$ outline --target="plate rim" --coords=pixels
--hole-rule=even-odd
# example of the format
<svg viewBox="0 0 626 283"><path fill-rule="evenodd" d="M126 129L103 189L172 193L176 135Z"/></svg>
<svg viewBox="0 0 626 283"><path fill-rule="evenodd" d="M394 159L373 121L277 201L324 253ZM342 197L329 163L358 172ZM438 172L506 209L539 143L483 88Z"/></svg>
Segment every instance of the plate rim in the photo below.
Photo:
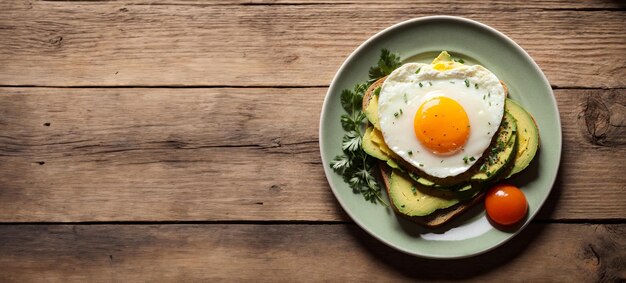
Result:
<svg viewBox="0 0 626 283"><path fill-rule="evenodd" d="M475 256L486 253L499 247L513 238L526 228L543 207L552 192L554 185L556 181L561 163L562 149L562 126L557 102L551 85L543 72L531 56L520 46L514 41L503 33L492 27L477 21L462 17L446 15L434 15L414 18L397 23L382 30L373 35L363 42L345 59L340 67L336 72L326 92L320 116L319 129L319 143L321 160L326 179L336 199L344 211L360 228L364 230L370 235L386 245L404 253L424 258L435 259L461 259ZM536 212L528 217L527 221L508 237L493 245L485 249L464 255L452 256L425 254L406 249L390 241L385 240L375 233L360 221L356 219L352 212L348 209L342 198L338 197L338 192L329 176L334 173L328 165L328 161L324 156L325 149L323 141L324 140L324 131L323 122L326 115L327 105L330 101L331 92L336 86L340 74L344 72L349 62L351 62L355 56L365 50L371 42L376 40L390 32L405 26L433 20L445 20L458 23L473 25L491 32L500 39L504 40L521 53L526 60L530 63L545 85L547 85L551 96L550 98L555 106L556 118L559 130L555 132L558 138L556 158L558 161L553 176L551 176L551 183L546 196L540 203Z"/></svg>

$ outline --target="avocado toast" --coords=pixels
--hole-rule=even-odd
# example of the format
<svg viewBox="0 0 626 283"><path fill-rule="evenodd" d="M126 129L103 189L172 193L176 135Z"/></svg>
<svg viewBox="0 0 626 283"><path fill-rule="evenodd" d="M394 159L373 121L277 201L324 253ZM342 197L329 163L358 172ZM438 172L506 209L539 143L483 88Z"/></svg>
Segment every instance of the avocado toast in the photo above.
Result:
<svg viewBox="0 0 626 283"><path fill-rule="evenodd" d="M452 177L441 178L428 175L396 154L387 145L381 132L378 114L378 97L386 76L372 83L363 95L362 110L369 122L362 140L362 148L369 155L379 160L379 167L385 189L388 195L393 209L397 214L414 222L433 229L447 223L481 201L484 195L485 188L498 181L509 177L521 171L530 164L538 148L539 133L532 117L520 106L506 97L504 114L499 128L485 154L466 172ZM452 61L446 51L433 62L448 62ZM508 91L502 82L504 90Z"/></svg>

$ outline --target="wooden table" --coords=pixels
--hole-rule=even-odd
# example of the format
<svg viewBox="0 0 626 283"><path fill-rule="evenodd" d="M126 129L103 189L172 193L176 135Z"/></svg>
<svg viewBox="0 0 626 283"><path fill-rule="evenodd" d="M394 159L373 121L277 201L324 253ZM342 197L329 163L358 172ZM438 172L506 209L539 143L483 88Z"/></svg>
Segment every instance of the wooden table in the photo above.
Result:
<svg viewBox="0 0 626 283"><path fill-rule="evenodd" d="M488 280L585 282L626 280L626 27L626 7L618 1L493 1L489 3L377 1L179 1L131 1L1 1L0 11L0 281L114 281L339 281ZM526 49L542 68L553 86L562 119L563 153L558 180L546 205L530 226L501 248L473 258L449 261L426 260L402 254L375 240L352 222L338 205L324 176L318 148L318 124L321 106L329 83L343 60L362 42L381 29L407 19L434 14L450 14L476 19L505 33Z"/></svg>

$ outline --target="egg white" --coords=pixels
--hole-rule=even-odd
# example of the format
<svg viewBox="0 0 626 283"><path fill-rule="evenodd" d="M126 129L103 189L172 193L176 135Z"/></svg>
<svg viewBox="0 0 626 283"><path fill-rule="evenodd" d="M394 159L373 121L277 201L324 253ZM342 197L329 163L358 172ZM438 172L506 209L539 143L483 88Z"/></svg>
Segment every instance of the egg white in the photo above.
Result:
<svg viewBox="0 0 626 283"><path fill-rule="evenodd" d="M451 70L441 71L433 69L432 65L419 63L407 63L392 72L385 81L380 91L378 110L381 130L388 147L406 161L430 175L441 178L455 176L467 171L483 154L488 147L503 118L505 95L504 90L497 77L487 69L479 65L469 66L462 65ZM469 119L470 126L470 133L465 145L459 151L444 155L434 153L422 145L415 135L413 121L418 108L428 99L442 96L450 98L461 104ZM465 83L466 78L469 83L469 88Z"/></svg>

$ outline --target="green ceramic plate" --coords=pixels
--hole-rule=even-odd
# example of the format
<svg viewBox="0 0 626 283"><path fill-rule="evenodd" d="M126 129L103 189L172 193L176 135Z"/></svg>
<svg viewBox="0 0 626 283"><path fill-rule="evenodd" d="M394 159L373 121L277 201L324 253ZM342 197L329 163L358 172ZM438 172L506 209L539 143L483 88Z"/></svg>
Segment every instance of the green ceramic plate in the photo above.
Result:
<svg viewBox="0 0 626 283"><path fill-rule="evenodd" d="M373 236L392 247L407 253L428 258L460 258L472 256L494 249L513 237L526 226L537 213L547 198L555 181L560 160L562 139L559 115L555 99L548 81L533 59L516 43L493 28L471 20L448 16L435 16L414 19L397 24L378 33L359 46L345 61L332 81L324 102L320 122L320 150L326 176L333 192L341 205L357 224ZM529 213L524 222L510 231L502 231L491 226L485 215L483 206L479 205L444 227L436 230L428 230L397 217L391 209L365 201L361 195L353 193L340 176L331 170L329 163L333 157L341 153L341 140L344 133L340 124L340 116L343 112L340 102L340 92L344 89L351 89L355 84L367 81L369 67L375 65L383 48L398 53L405 62L414 61L428 63L442 50L447 50L455 57L463 58L467 64L482 64L507 84L511 97L528 110L535 117L541 135L540 149L531 166L510 181L523 189L529 204Z"/></svg>

